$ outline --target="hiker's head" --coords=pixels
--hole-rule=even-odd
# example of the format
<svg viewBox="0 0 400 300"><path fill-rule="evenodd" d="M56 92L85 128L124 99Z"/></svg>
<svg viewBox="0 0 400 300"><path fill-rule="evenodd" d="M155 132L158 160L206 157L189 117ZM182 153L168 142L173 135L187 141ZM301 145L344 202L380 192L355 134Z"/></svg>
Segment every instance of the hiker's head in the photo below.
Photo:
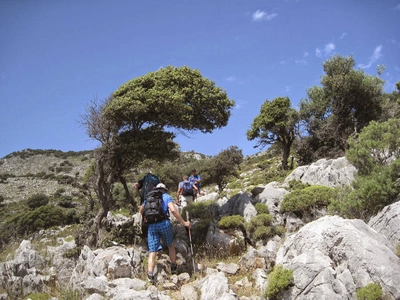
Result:
<svg viewBox="0 0 400 300"><path fill-rule="evenodd" d="M165 192L169 191L168 190L166 186L164 185L166 184L160 183L153 189L156 190L161 190Z"/></svg>
<svg viewBox="0 0 400 300"><path fill-rule="evenodd" d="M184 181L187 181L188 180L188 176L186 175L184 175L183 178Z"/></svg>
<svg viewBox="0 0 400 300"><path fill-rule="evenodd" d="M193 168L192 173L194 175L197 173L195 168L194 170Z"/></svg>

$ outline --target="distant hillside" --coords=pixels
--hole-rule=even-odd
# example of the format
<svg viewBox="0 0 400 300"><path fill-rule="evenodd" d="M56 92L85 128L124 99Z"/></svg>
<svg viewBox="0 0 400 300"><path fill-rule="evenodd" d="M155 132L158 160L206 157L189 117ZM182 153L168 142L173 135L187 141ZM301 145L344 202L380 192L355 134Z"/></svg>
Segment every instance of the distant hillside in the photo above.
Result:
<svg viewBox="0 0 400 300"><path fill-rule="evenodd" d="M0 193L4 198L6 202L15 202L27 199L31 194L43 193L47 195L54 194L57 190L61 188L65 189L65 194L69 195L76 190L69 184L74 179L80 180L84 175L90 163L93 159L93 151L69 152L64 152L57 150L36 150L28 149L17 152L13 152L0 160Z"/></svg>

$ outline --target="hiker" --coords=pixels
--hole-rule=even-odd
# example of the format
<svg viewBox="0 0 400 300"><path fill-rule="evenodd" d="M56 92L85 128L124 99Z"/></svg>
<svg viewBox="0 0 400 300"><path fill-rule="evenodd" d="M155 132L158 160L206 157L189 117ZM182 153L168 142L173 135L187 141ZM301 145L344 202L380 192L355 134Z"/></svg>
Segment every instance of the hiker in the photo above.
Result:
<svg viewBox="0 0 400 300"><path fill-rule="evenodd" d="M172 224L169 218L169 212L171 212L180 223L189 228L190 228L190 222L184 220L177 209L174 204L173 198L168 194L168 190L164 184L160 183L156 187L148 196L140 208L140 212L148 224L148 247L149 251L148 268L148 281L154 284L154 269L157 252L162 249L161 240L168 246L171 263L171 274L177 274L176 251L173 242L174 238ZM157 209L159 203L163 211ZM158 203L157 206L153 203Z"/></svg>
<svg viewBox="0 0 400 300"><path fill-rule="evenodd" d="M197 195L202 193L200 191L201 182L201 178L199 174L198 175L196 169L194 169L192 170L192 174L189 178L189 182L195 186L197 187L197 192L196 190L195 198L197 198Z"/></svg>
<svg viewBox="0 0 400 300"><path fill-rule="evenodd" d="M143 178L134 184L135 191L137 196L140 196L140 205L142 205L142 204L145 199L146 195L156 187L156 185L160 183L160 182L159 178L150 171L143 177ZM139 190L141 190L140 194Z"/></svg>
<svg viewBox="0 0 400 300"><path fill-rule="evenodd" d="M177 197L177 202L178 206L180 206L184 207L188 205L193 203L195 196L197 192L197 187L189 182L188 177L189 176L184 175L183 177L183 181L180 182L178 186Z"/></svg>
<svg viewBox="0 0 400 300"><path fill-rule="evenodd" d="M159 178L154 174L150 171L143 177L143 178L134 184L135 192L136 190L136 195L140 197L140 205L142 205L148 193L150 193L160 182ZM142 238L146 238L147 236L148 230L148 226L142 219L141 226ZM141 190L140 192L139 194L139 190Z"/></svg>

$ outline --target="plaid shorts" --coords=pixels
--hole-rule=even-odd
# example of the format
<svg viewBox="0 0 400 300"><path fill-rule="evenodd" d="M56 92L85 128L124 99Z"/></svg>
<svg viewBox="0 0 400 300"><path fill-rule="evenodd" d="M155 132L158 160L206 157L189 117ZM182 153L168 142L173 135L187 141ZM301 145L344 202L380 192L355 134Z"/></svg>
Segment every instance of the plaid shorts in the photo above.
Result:
<svg viewBox="0 0 400 300"><path fill-rule="evenodd" d="M169 219L158 222L160 223L149 224L148 231L148 244L149 252L156 252L161 249L161 244L160 240L161 238L168 247L172 244L174 238L173 234L172 225Z"/></svg>

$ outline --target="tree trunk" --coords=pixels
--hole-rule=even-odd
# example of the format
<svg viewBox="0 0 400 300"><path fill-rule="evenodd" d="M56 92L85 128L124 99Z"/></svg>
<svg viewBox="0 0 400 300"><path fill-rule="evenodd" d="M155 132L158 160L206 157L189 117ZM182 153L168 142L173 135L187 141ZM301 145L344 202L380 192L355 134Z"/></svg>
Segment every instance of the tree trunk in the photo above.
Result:
<svg viewBox="0 0 400 300"><path fill-rule="evenodd" d="M126 196L127 196L128 202L132 205L134 212L137 212L138 210L137 204L135 200L131 194L130 193L127 184L126 179L122 176L119 177L119 178L124 188Z"/></svg>

